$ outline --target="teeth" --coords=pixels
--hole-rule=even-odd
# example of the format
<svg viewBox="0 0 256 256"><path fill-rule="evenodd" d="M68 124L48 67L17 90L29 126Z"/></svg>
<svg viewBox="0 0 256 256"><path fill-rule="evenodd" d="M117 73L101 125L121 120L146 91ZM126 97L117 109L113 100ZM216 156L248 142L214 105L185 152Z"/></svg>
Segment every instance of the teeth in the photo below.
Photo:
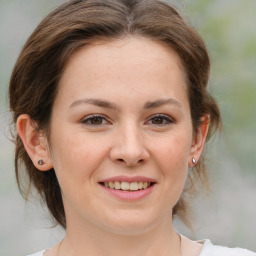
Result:
<svg viewBox="0 0 256 256"><path fill-rule="evenodd" d="M139 182L138 185L138 189L142 189L143 187L143 182Z"/></svg>
<svg viewBox="0 0 256 256"><path fill-rule="evenodd" d="M113 189L115 188L114 183L115 182L109 182L109 186L112 190ZM107 183L107 182L106 181L106 183Z"/></svg>
<svg viewBox="0 0 256 256"><path fill-rule="evenodd" d="M130 186L128 182L121 182L121 190L129 190L130 188Z"/></svg>
<svg viewBox="0 0 256 256"><path fill-rule="evenodd" d="M116 181L114 183L114 188L118 190L122 189L121 188L121 186L120 182Z"/></svg>
<svg viewBox="0 0 256 256"><path fill-rule="evenodd" d="M139 190L138 189L138 183L137 182L133 182L131 183L130 184L130 188L129 189L133 191Z"/></svg>
<svg viewBox="0 0 256 256"><path fill-rule="evenodd" d="M104 186L109 188L114 189L128 191L137 191L142 189L146 189L152 184L149 182L141 182L143 181L138 182L134 182L128 183L130 182L125 182L113 181L115 182L109 181L111 182L104 182Z"/></svg>
<svg viewBox="0 0 256 256"><path fill-rule="evenodd" d="M148 182L144 182L143 185L143 189L146 189L148 187L149 183Z"/></svg>

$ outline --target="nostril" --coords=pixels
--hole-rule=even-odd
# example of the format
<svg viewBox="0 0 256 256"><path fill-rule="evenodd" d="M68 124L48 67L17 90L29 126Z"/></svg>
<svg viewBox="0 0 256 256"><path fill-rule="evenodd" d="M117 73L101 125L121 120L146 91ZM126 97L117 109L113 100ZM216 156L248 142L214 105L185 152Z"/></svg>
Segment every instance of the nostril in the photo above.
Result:
<svg viewBox="0 0 256 256"><path fill-rule="evenodd" d="M140 159L134 162L130 161L130 162L124 159L120 158L119 158L115 160L119 163L125 164L131 166L135 166L139 164L143 164L144 163L144 159Z"/></svg>

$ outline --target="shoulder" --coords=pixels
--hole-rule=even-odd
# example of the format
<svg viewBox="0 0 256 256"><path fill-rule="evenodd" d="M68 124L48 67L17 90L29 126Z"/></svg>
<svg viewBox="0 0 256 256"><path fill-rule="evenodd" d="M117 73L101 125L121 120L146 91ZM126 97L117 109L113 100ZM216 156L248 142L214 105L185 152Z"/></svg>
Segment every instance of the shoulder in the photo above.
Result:
<svg viewBox="0 0 256 256"><path fill-rule="evenodd" d="M43 256L43 254L44 254L46 250L42 250L44 251L36 252L38 253L27 255L30 256Z"/></svg>
<svg viewBox="0 0 256 256"><path fill-rule="evenodd" d="M237 248L231 248L215 245L212 244L210 240L204 240L204 244L200 256L256 256L256 253L250 251L245 249Z"/></svg>

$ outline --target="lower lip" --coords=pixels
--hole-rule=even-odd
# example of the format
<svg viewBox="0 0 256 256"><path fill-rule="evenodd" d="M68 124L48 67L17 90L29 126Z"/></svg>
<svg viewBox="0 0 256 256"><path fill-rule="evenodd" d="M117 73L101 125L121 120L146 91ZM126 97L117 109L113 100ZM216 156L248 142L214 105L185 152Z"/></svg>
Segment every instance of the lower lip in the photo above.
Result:
<svg viewBox="0 0 256 256"><path fill-rule="evenodd" d="M146 189L144 189L136 191L126 191L113 189L103 186L105 185L100 185L102 188L113 196L119 199L127 201L135 201L140 200L144 198L149 195L152 191L155 185L154 183L153 185L152 185Z"/></svg>

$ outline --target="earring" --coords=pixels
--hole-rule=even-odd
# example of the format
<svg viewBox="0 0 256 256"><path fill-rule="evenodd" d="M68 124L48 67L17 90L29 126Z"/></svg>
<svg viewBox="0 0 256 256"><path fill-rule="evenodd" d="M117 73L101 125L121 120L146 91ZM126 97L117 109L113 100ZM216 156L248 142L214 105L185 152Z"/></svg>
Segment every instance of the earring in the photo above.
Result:
<svg viewBox="0 0 256 256"><path fill-rule="evenodd" d="M196 162L196 161L194 157L192 158L192 162L195 166Z"/></svg>
<svg viewBox="0 0 256 256"><path fill-rule="evenodd" d="M39 165L44 165L44 163L42 159L41 158L38 162Z"/></svg>

